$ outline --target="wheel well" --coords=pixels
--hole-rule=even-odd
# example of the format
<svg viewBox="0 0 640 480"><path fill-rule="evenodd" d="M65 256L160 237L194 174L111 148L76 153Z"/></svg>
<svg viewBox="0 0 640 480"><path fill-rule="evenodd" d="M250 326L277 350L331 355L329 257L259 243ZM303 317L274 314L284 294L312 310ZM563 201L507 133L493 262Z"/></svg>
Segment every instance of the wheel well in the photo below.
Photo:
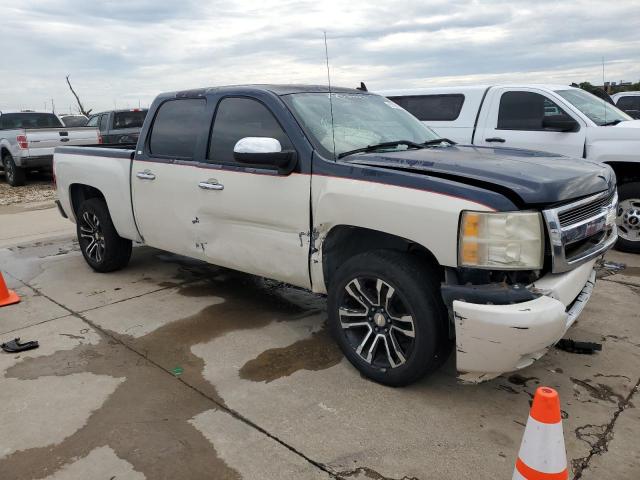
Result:
<svg viewBox="0 0 640 480"><path fill-rule="evenodd" d="M3 146L0 150L0 159L4 158L5 154L9 154L10 156L10 151L5 147ZM1 162L0 161L0 166L2 166Z"/></svg>
<svg viewBox="0 0 640 480"><path fill-rule="evenodd" d="M618 185L631 182L640 181L640 171L639 169L640 163L626 162L604 162L608 165L613 169L616 174L617 180Z"/></svg>
<svg viewBox="0 0 640 480"><path fill-rule="evenodd" d="M72 184L70 187L70 195L73 212L77 218L77 213L80 206L85 200L92 198L100 198L105 200L104 196L101 191L93 187L87 185L81 184Z"/></svg>
<svg viewBox="0 0 640 480"><path fill-rule="evenodd" d="M371 229L345 225L339 225L331 229L322 245L323 272L325 285L328 289L332 277L336 270L346 261L353 256L373 250L386 249L407 253L415 257L416 261L436 268L444 279L444 271L433 254L423 246L402 237Z"/></svg>

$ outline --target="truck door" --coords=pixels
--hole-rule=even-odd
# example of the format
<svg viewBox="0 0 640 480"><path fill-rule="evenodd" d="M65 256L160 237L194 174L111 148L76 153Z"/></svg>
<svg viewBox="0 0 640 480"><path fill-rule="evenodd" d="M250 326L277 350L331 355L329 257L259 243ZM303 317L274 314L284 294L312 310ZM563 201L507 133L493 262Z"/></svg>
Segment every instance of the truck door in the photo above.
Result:
<svg viewBox="0 0 640 480"><path fill-rule="evenodd" d="M495 88L487 106L488 110L483 123L484 129L476 133L475 143L479 145L518 148L536 150L576 157L583 157L586 134L586 125L583 120L568 113L556 102L536 89L522 88L518 89L508 88ZM568 125L573 125L570 131L561 131L556 122L563 120ZM555 121L555 125L550 124Z"/></svg>
<svg viewBox="0 0 640 480"><path fill-rule="evenodd" d="M265 96L265 103L255 98L235 96L226 96L219 101L213 121L205 167L193 169L191 201L196 209L190 221L196 238L195 249L201 251L210 263L276 279L302 287L310 287L308 267L310 212L310 175L301 173L299 169L287 174L280 174L276 171L251 168L234 161L234 146L241 139L247 137L264 137L278 139L283 150L296 150L291 138L298 138L287 134L268 104L269 99ZM286 111L285 107L271 99L272 107Z"/></svg>
<svg viewBox="0 0 640 480"><path fill-rule="evenodd" d="M132 199L137 226L144 240L148 245L172 252L192 256L195 251L193 234L194 198L197 193L197 165L204 160L204 155L209 123L206 116L206 98L174 98L163 101L157 110L145 142L140 142L133 162L131 176Z"/></svg>

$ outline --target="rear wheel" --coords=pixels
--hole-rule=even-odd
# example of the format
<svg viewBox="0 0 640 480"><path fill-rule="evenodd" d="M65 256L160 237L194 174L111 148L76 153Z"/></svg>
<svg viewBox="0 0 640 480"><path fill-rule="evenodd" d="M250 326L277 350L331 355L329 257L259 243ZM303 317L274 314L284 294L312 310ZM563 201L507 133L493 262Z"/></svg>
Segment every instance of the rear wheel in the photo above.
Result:
<svg viewBox="0 0 640 480"><path fill-rule="evenodd" d="M435 369L445 360L450 350L451 343L446 334L447 313L439 292L439 281L436 271L419 265L412 256L393 251L379 250L358 255L347 261L337 272L331 282L328 301L330 329L346 357L364 375L380 383L391 386L403 386L414 382Z"/></svg>
<svg viewBox="0 0 640 480"><path fill-rule="evenodd" d="M620 185L618 188L619 201L617 214L618 240L616 244L616 249L622 251L634 253L640 253L640 182L633 182Z"/></svg>
<svg viewBox="0 0 640 480"><path fill-rule="evenodd" d="M21 186L25 184L26 178L26 174L25 170L17 166L13 158L10 153L5 153L2 158L3 167L5 172L5 177L8 183L12 186Z"/></svg>
<svg viewBox="0 0 640 480"><path fill-rule="evenodd" d="M113 225L105 200L98 198L92 198L82 202L77 215L77 236L82 253L87 263L96 271L105 273L121 269L128 264L132 250L132 241L119 236Z"/></svg>

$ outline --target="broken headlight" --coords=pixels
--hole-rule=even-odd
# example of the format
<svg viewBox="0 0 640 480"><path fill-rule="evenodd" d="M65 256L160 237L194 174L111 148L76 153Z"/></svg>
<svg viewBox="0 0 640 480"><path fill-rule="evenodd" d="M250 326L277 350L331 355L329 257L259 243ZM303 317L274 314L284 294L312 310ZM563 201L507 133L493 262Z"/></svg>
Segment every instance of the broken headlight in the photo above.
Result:
<svg viewBox="0 0 640 480"><path fill-rule="evenodd" d="M544 241L542 218L540 212L483 212L465 211L461 213L459 232L458 251L458 265L464 267L513 270L537 270L543 267Z"/></svg>

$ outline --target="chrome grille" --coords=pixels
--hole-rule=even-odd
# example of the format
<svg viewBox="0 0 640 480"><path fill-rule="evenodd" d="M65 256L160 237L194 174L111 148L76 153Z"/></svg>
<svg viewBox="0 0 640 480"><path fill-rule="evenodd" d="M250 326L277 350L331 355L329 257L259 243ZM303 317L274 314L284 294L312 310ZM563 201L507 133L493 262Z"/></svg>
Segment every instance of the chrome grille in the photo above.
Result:
<svg viewBox="0 0 640 480"><path fill-rule="evenodd" d="M549 235L552 260L552 271L556 273L568 271L580 265L601 255L613 246L617 238L617 232L615 222L618 197L615 190L611 192L605 192L565 205L556 208L543 211Z"/></svg>
<svg viewBox="0 0 640 480"><path fill-rule="evenodd" d="M558 213L558 218L560 222L560 226L564 227L576 224L596 216L600 214L603 208L607 207L612 201L615 194L615 190L605 196L596 199L592 202L577 206Z"/></svg>

